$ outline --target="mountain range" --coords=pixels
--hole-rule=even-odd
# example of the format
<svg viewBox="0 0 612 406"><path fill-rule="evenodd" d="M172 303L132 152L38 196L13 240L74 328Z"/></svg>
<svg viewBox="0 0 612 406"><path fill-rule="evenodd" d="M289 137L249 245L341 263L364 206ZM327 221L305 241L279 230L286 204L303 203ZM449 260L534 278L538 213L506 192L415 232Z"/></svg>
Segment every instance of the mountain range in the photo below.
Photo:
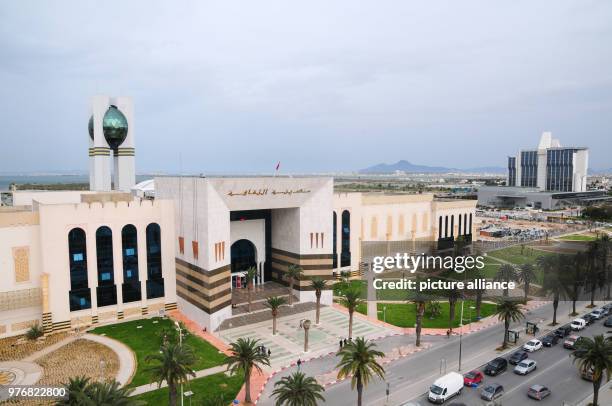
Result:
<svg viewBox="0 0 612 406"><path fill-rule="evenodd" d="M445 167L421 165L411 163L405 160L401 160L393 164L388 164L382 163L361 170L358 172L365 174L386 174L398 171L409 173L487 173L504 174L507 169L503 167L485 167L463 168L462 169Z"/></svg>

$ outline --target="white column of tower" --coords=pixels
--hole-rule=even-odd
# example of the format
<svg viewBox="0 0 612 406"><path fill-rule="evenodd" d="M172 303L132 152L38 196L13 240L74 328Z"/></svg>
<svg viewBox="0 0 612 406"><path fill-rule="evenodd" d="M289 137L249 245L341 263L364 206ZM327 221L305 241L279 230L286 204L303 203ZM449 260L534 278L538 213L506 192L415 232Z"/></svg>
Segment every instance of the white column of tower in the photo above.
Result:
<svg viewBox="0 0 612 406"><path fill-rule="evenodd" d="M103 118L109 106L109 97L105 96L94 96L92 100L93 134L93 141L90 137L90 147L89 151L90 161L90 190L97 191L111 191L111 165L110 149L105 139L103 131Z"/></svg>
<svg viewBox="0 0 612 406"><path fill-rule="evenodd" d="M133 103L131 97L117 97L112 100L114 105L121 111L127 120L128 126L127 136L114 153L114 189L122 191L129 192L135 184L135 153L133 109Z"/></svg>

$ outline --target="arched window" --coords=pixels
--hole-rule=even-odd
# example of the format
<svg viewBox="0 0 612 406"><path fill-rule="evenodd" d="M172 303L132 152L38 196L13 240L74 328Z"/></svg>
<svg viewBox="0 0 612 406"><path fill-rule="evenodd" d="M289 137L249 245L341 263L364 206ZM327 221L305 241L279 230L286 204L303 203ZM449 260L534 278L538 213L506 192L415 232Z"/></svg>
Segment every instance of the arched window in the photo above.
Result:
<svg viewBox="0 0 612 406"><path fill-rule="evenodd" d="M471 234L472 232L472 213L470 213L469 216L469 227L467 231L467 234Z"/></svg>
<svg viewBox="0 0 612 406"><path fill-rule="evenodd" d="M444 232L444 236L445 238L448 237L448 215L445 216Z"/></svg>
<svg viewBox="0 0 612 406"><path fill-rule="evenodd" d="M162 297L164 296L164 282L162 274L161 245L161 233L160 226L156 223L150 223L146 229L147 263L147 299Z"/></svg>
<svg viewBox="0 0 612 406"><path fill-rule="evenodd" d="M68 235L69 255L70 277L70 286L69 297L70 311L82 310L91 308L91 292L88 286L87 259L86 248L86 236L85 231L80 228L73 228Z"/></svg>
<svg viewBox="0 0 612 406"><path fill-rule="evenodd" d="M454 215L451 215L451 226L450 224L451 235L449 236L454 237Z"/></svg>
<svg viewBox="0 0 612 406"><path fill-rule="evenodd" d="M350 243L350 213L347 209L342 212L341 220L342 224L341 225L341 267L350 266L351 262Z"/></svg>
<svg viewBox="0 0 612 406"><path fill-rule="evenodd" d="M337 262L337 215L335 211L333 213L333 266L334 270L338 266Z"/></svg>
<svg viewBox="0 0 612 406"><path fill-rule="evenodd" d="M231 264L231 271L234 272L246 271L250 267L256 266L257 257L256 252L256 248L252 242L246 239L240 239L233 243L230 248Z"/></svg>
<svg viewBox="0 0 612 406"><path fill-rule="evenodd" d="M438 238L440 239L442 238L443 222L442 216L439 216L439 221L438 230L439 234Z"/></svg>
<svg viewBox="0 0 612 406"><path fill-rule="evenodd" d="M130 223L122 228L122 243L123 281L122 290L123 302L131 302L141 300L141 291L138 270L138 258L137 235L137 230L135 226Z"/></svg>
<svg viewBox="0 0 612 406"><path fill-rule="evenodd" d="M97 298L97 303L98 307L113 305L117 304L116 291L116 287L114 283L113 243L112 242L112 232L110 228L106 226L101 226L96 232L96 244L97 266L98 275Z"/></svg>
<svg viewBox="0 0 612 406"><path fill-rule="evenodd" d="M461 236L462 234L462 216L460 213L458 216L458 236Z"/></svg>
<svg viewBox="0 0 612 406"><path fill-rule="evenodd" d="M468 226L467 228L468 222L467 217L467 213L463 215L464 229L464 235L469 233L468 230Z"/></svg>

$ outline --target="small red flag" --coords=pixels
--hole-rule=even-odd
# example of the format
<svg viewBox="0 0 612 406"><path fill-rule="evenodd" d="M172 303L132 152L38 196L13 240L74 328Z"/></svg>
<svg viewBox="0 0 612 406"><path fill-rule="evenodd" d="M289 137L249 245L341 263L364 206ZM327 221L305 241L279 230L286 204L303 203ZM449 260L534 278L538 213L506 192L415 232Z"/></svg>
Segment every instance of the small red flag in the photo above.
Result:
<svg viewBox="0 0 612 406"><path fill-rule="evenodd" d="M274 170L278 171L280 167L280 161L279 161L276 166L276 169Z"/></svg>

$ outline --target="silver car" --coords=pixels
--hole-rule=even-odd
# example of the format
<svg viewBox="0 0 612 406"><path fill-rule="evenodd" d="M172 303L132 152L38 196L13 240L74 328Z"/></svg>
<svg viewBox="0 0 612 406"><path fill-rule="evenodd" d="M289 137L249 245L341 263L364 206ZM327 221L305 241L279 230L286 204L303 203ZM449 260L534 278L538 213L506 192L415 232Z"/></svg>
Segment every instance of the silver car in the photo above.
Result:
<svg viewBox="0 0 612 406"><path fill-rule="evenodd" d="M530 359L526 359L522 361L514 368L514 373L521 375L526 375L536 369L537 365L536 361Z"/></svg>

